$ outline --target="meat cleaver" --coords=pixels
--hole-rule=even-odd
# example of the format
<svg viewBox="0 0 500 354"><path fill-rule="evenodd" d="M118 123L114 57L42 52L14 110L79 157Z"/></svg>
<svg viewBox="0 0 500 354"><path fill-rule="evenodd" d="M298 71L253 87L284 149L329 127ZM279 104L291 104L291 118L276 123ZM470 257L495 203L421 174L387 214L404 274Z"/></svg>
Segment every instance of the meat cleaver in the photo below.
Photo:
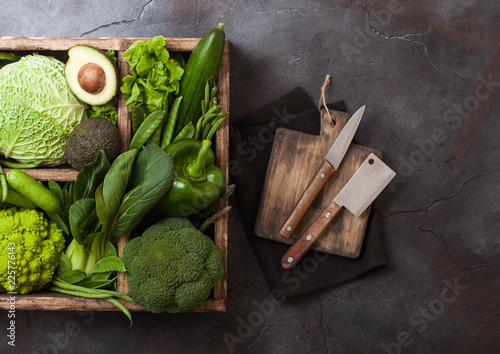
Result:
<svg viewBox="0 0 500 354"><path fill-rule="evenodd" d="M339 193L335 197L332 201L290 248L281 260L281 264L284 269L288 269L295 266L318 238L340 210L344 207L358 218L395 176L395 172L382 162L377 156L372 153L365 160Z"/></svg>

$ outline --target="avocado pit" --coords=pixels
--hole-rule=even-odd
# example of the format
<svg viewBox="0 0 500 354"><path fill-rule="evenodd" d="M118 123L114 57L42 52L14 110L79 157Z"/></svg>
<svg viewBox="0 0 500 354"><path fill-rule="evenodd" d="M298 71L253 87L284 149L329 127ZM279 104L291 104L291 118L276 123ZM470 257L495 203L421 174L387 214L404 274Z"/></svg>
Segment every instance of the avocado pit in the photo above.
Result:
<svg viewBox="0 0 500 354"><path fill-rule="evenodd" d="M87 92L92 94L96 94L101 92L104 88L106 84L106 76L105 72L102 67L96 64L91 62L86 64L81 67L78 73L78 81L82 89Z"/></svg>
<svg viewBox="0 0 500 354"><path fill-rule="evenodd" d="M107 53L100 49L94 47L83 45L77 45L72 47L68 51L68 58L64 70L66 80L71 91L82 101L90 105L102 105L110 101L117 93L119 77L116 62Z"/></svg>

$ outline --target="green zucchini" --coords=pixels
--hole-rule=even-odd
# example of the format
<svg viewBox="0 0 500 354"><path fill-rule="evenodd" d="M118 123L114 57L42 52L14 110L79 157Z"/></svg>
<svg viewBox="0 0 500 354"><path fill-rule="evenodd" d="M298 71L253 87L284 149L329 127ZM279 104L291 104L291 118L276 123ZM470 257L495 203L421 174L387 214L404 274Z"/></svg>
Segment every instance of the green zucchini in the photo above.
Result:
<svg viewBox="0 0 500 354"><path fill-rule="evenodd" d="M22 170L13 169L8 172L6 177L9 185L11 187L25 197L49 214L58 214L62 212L63 208L62 204L58 197L42 184Z"/></svg>
<svg viewBox="0 0 500 354"><path fill-rule="evenodd" d="M37 205L32 202L21 194L9 186L7 186L7 197L4 202L15 206L26 208L33 208L33 209L37 207ZM1 186L0 190L2 190Z"/></svg>
<svg viewBox="0 0 500 354"><path fill-rule="evenodd" d="M198 119L202 116L201 102L205 96L205 87L208 82L210 87L217 78L222 61L224 50L225 41L224 24L220 22L217 26L209 30L199 42L187 60L183 75L180 82L179 95L183 97L179 110L174 136L177 136L180 132L187 124L191 123L195 126Z"/></svg>

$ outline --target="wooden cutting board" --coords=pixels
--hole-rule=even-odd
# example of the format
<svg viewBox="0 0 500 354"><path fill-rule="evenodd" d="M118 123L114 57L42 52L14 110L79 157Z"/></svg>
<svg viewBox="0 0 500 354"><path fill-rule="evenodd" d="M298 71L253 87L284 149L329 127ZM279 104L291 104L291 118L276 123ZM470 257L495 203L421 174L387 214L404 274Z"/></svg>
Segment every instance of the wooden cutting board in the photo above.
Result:
<svg viewBox="0 0 500 354"><path fill-rule="evenodd" d="M319 136L307 134L283 128L277 130L269 163L254 232L260 237L287 244L291 244L302 234L318 215L331 201L342 188L370 153L374 153L377 157L382 158L382 151L358 145L351 144L338 169L322 190L304 217L291 239L285 237L279 234L280 229L316 172L330 148L350 117L347 113L330 110L330 117L325 109L321 116L321 131ZM356 258L360 254L371 206L357 218L344 207L316 242L311 249L350 258Z"/></svg>

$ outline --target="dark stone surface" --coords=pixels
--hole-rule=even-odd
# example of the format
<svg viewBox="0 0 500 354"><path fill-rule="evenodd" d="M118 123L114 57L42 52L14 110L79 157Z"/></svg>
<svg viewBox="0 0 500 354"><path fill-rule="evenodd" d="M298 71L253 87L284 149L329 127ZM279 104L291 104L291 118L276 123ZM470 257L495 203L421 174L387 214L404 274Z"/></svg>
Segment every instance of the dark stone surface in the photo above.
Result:
<svg viewBox="0 0 500 354"><path fill-rule="evenodd" d="M284 304L268 306L272 296L238 220L236 211L232 214L229 242L228 312L174 315L135 314L132 330L122 313L93 313L18 311L16 353L149 353L172 352L216 353L223 352L260 353L496 353L500 347L500 261L499 250L500 218L500 106L500 5L497 0L417 1L386 0L382 1L183 1L17 1L3 2L0 14L0 36L143 36L198 37L218 22L226 22L226 33L231 42L231 118L235 121L301 85L316 101L326 73L334 79L326 93L330 101L344 100L350 113L363 104L368 106L356 137L357 142L385 151L384 159L400 176L375 202L375 212L382 214L391 264L386 270L331 288L287 300ZM0 340L0 352L12 352L3 333ZM0 323L6 329L7 313L0 311Z"/></svg>

